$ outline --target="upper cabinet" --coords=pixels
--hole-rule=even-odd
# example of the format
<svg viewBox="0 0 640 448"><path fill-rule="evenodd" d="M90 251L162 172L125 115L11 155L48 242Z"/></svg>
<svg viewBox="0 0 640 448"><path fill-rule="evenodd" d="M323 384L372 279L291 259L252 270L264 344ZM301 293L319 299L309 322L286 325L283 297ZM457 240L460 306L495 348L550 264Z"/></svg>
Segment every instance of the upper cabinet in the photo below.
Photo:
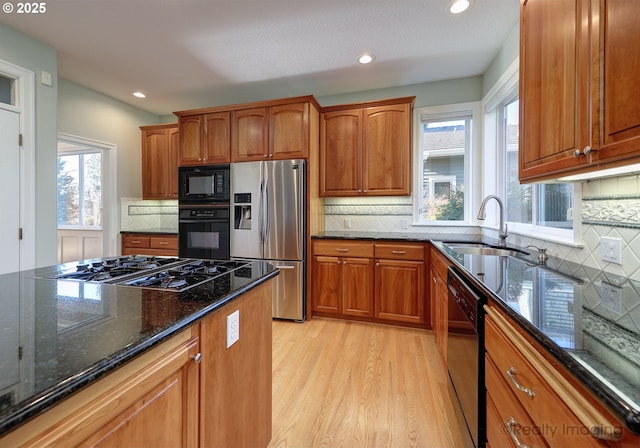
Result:
<svg viewBox="0 0 640 448"><path fill-rule="evenodd" d="M317 139L317 131L312 132L311 127L313 122L317 126L319 114L319 106L313 96L307 96L245 104L179 112L174 113L179 116L180 130L180 165L197 165L262 160L270 160L300 158L308 158L313 134Z"/></svg>
<svg viewBox="0 0 640 448"><path fill-rule="evenodd" d="M199 165L208 164L229 163L230 159L231 137L231 112L216 112L182 116L179 117L180 140L180 165Z"/></svg>
<svg viewBox="0 0 640 448"><path fill-rule="evenodd" d="M401 195L411 195L411 112L415 96L388 100L323 108L321 117L320 168L320 196Z"/></svg>
<svg viewBox="0 0 640 448"><path fill-rule="evenodd" d="M640 85L640 17L637 13L637 0L521 0L520 74L520 163L519 176L521 181L537 181L640 161L640 103L632 100L635 86Z"/></svg>
<svg viewBox="0 0 640 448"><path fill-rule="evenodd" d="M142 134L142 185L143 199L178 199L178 182L177 178L179 151L178 124L167 124L166 125L146 126L140 127Z"/></svg>

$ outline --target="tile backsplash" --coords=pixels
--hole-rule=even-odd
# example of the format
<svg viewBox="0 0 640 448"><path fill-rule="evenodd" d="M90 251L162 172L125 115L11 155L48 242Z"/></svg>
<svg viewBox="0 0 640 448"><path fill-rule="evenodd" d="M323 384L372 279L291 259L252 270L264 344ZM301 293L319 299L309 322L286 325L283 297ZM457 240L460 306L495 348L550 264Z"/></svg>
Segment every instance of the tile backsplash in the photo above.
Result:
<svg viewBox="0 0 640 448"><path fill-rule="evenodd" d="M144 200L136 198L121 198L120 211L122 231L144 231L158 229L162 229L168 231L178 231L178 204L177 200Z"/></svg>
<svg viewBox="0 0 640 448"><path fill-rule="evenodd" d="M511 233L508 240L512 244L525 247L530 244L547 248L551 255L640 281L640 175L630 175L620 177L595 180L584 182L582 188L581 218L582 224L582 246L576 247ZM333 198L325 200L325 230L330 231L347 231L346 225L351 225L348 230L357 231L415 233L448 233L483 234L497 238L497 230L470 226L412 226L412 199L408 197L391 197L369 198ZM600 240L602 236L618 238L622 241L622 265L602 261Z"/></svg>

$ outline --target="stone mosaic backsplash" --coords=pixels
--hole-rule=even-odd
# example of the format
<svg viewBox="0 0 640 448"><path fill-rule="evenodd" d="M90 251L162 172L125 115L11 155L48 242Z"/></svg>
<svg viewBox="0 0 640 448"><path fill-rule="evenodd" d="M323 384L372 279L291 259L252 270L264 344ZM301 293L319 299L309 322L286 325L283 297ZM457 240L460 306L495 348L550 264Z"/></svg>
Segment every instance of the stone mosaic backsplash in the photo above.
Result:
<svg viewBox="0 0 640 448"><path fill-rule="evenodd" d="M164 229L168 231L178 231L178 204L177 200L145 200L133 198L122 198L120 206L121 228L122 231L143 231L153 229Z"/></svg>

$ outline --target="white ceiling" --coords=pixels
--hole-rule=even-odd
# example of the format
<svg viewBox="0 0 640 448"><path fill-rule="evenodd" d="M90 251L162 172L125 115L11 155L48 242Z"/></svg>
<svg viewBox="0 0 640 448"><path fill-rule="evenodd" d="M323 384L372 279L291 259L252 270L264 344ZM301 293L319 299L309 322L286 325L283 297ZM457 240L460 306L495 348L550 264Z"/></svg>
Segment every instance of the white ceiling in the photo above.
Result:
<svg viewBox="0 0 640 448"><path fill-rule="evenodd" d="M0 21L58 49L58 75L159 115L169 114L174 111L234 103L312 94L318 97L344 93L478 75L485 71L518 20L519 0L476 0L470 10L457 17L448 12L449 0L52 0L46 2L47 12L37 15L0 13ZM366 67L355 61L363 52L375 53L376 61ZM130 95L135 90L145 91L149 97L141 101Z"/></svg>

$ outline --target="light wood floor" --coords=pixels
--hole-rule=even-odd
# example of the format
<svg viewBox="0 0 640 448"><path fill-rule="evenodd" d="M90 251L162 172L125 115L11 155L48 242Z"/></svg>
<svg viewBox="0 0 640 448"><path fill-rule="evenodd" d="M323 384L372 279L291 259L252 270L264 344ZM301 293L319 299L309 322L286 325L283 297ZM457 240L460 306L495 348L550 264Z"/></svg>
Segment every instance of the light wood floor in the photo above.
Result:
<svg viewBox="0 0 640 448"><path fill-rule="evenodd" d="M284 321L273 321L273 435L269 448L338 447L389 447L398 448L411 447L454 448L462 445L453 414L453 408L447 390L447 374L442 364L431 332L390 326L316 318L302 324Z"/></svg>

